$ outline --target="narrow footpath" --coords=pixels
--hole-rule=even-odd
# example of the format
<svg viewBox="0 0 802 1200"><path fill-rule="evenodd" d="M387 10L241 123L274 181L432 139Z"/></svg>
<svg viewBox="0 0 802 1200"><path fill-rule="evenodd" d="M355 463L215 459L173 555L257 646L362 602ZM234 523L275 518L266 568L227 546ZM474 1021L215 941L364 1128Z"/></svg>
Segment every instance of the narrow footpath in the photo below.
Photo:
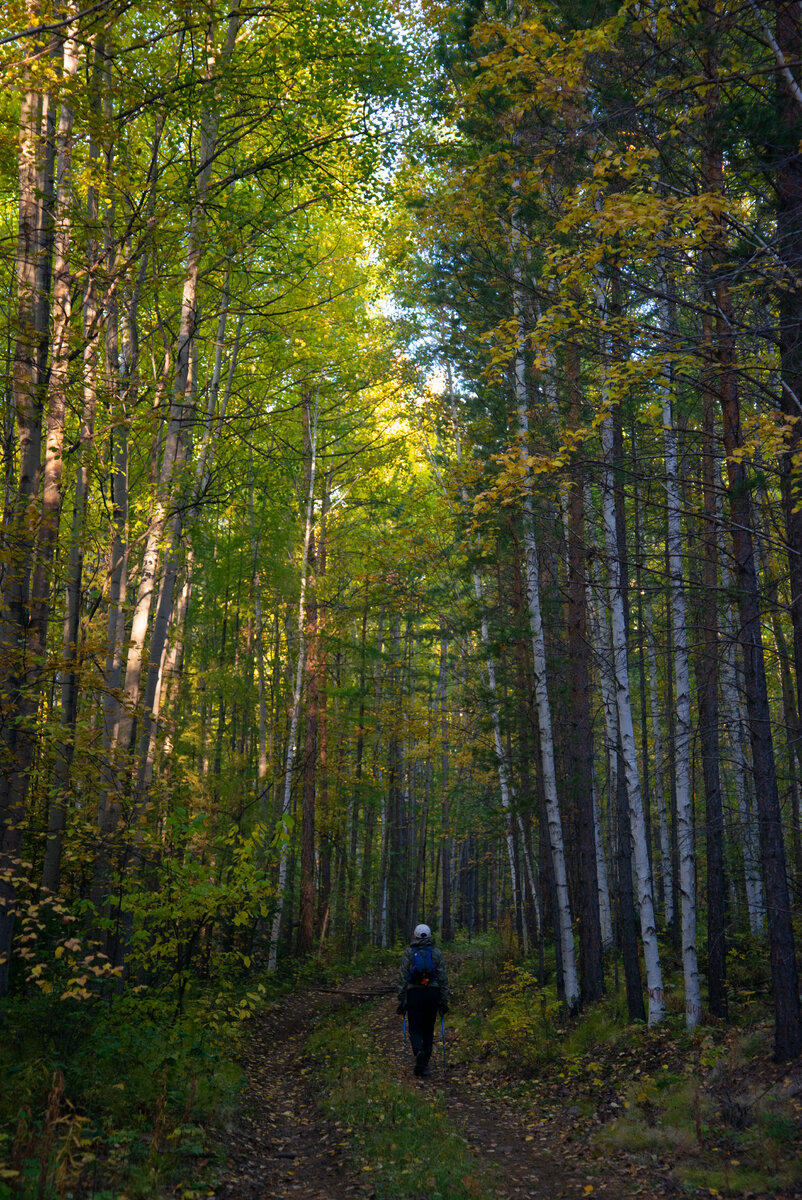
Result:
<svg viewBox="0 0 802 1200"><path fill-rule="evenodd" d="M249 1080L237 1121L228 1136L227 1169L214 1194L218 1200L285 1200L302 1195L310 1200L345 1200L357 1196L372 1197L378 1195L368 1172L353 1158L348 1130L322 1111L315 1065L305 1055L304 1042L319 1018L343 1006L378 1001L366 1009L366 1019L387 1064L388 1074L404 1081L407 1087L442 1092L450 1121L465 1140L467 1154L496 1165L494 1193L501 1200L580 1200L622 1200L665 1195L665 1180L628 1177L605 1162L603 1170L580 1145L571 1145L570 1116L559 1127L522 1108L516 1111L484 1092L479 1064L456 1062L463 1057L452 1030L447 1032L447 1071L443 1071L442 1046L437 1043L429 1079L415 1079L410 1060L404 1053L390 970L377 975L347 982L335 989L294 993L253 1020L244 1065Z"/></svg>

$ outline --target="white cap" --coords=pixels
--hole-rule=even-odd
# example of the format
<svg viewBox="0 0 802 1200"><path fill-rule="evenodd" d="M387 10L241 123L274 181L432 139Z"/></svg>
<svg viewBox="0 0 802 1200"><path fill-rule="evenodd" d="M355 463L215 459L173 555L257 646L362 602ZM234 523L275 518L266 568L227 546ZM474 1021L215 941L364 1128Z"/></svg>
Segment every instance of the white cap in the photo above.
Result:
<svg viewBox="0 0 802 1200"><path fill-rule="evenodd" d="M431 930L429 926L425 924L420 924L415 927L414 934L414 938L418 940L424 937L431 937Z"/></svg>

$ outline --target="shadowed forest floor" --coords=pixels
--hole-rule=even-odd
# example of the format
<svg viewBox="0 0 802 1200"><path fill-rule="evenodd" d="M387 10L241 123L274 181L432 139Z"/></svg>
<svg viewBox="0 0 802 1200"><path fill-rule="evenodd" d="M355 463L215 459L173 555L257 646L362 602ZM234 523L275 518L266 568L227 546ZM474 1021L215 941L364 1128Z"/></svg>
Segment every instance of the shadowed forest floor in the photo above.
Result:
<svg viewBox="0 0 802 1200"><path fill-rule="evenodd" d="M324 1114L316 1065L304 1050L304 1043L315 1023L345 1005L344 1013L365 1002L364 1017L371 1039L382 1055L388 1075L409 1088L443 1102L449 1123L464 1140L466 1176L478 1165L484 1186L477 1185L477 1194L531 1200L569 1200L590 1195L607 1200L626 1200L635 1196L666 1194L665 1182L636 1167L613 1171L605 1161L603 1174L582 1143L568 1145L573 1135L573 1114L568 1110L555 1119L543 1121L537 1113L514 1108L487 1095L479 1064L454 1061L465 1056L453 1030L446 1030L448 1068L443 1070L442 1043L435 1042L431 1077L421 1081L412 1075L410 1051L404 1049L394 993L378 1000L376 995L392 987L391 970L350 983L341 990L296 992L253 1020L244 1063L249 1081L237 1124L227 1139L228 1167L215 1192L219 1200L263 1200L304 1195L312 1200L343 1200L354 1196L377 1197L391 1194L377 1189L368 1166L360 1168L348 1128ZM438 1155L437 1124L434 1119L419 1130L427 1155ZM422 1182L420 1197L431 1193Z"/></svg>
<svg viewBox="0 0 802 1200"><path fill-rule="evenodd" d="M500 1059L483 1041L487 995L470 955L450 955L457 1019L446 1027L447 1070L438 1031L430 1078L415 1079L396 1008L392 968L330 987L296 991L253 1019L243 1041L243 1064L248 1082L237 1118L225 1141L226 1162L214 1193L218 1200L269 1200L302 1195L310 1200L439 1200L576 1200L628 1200L635 1197L729 1196L752 1200L791 1200L802 1195L798 1158L802 1125L802 1063L778 1067L771 1062L767 1023L752 1025L749 1037L762 1048L746 1060L735 1053L745 1032L733 1028L688 1039L674 1028L615 1027L613 1038L535 1069L512 1054ZM451 1155L449 1169L431 1170ZM676 1115L685 1104L685 1123ZM760 1115L768 1095L772 1106Z"/></svg>

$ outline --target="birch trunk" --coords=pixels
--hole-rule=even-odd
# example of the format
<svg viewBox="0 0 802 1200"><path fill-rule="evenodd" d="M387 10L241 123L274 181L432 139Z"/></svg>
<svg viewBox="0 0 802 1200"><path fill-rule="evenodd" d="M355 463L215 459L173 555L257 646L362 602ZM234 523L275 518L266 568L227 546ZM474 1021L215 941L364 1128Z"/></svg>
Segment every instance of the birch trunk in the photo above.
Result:
<svg viewBox="0 0 802 1200"><path fill-rule="evenodd" d="M673 879L664 769L665 753L660 718L657 662L651 603L649 597L644 597L644 617L648 663L649 701L652 725L652 737L655 765L655 796L658 820L659 847L665 923L670 924L674 910Z"/></svg>
<svg viewBox="0 0 802 1200"><path fill-rule="evenodd" d="M302 686L306 655L305 632L307 578L313 523L319 393L316 392L313 411L309 420L310 428L309 463L307 471L308 479L304 538L301 561L301 573L298 615L298 650L285 764L283 797L277 832L280 843L276 906L271 929L267 968L271 972L275 972L283 912L290 844L290 832L288 824L291 806L292 771L300 713ZM309 414L310 397L306 395L303 402Z"/></svg>
<svg viewBox="0 0 802 1200"><path fill-rule="evenodd" d="M627 788L631 834L649 1000L648 1013L649 1026L658 1023L665 1017L665 1004L654 909L653 889L642 802L630 697L628 655L623 592L625 583L622 577L615 503L613 418L609 411L606 382L603 378L603 394L608 410L602 425L602 442L604 459L602 496L606 546L609 568L609 588L613 657L620 742ZM600 300L600 309L604 320L604 296ZM606 354L606 343L602 348L603 359Z"/></svg>
<svg viewBox="0 0 802 1200"><path fill-rule="evenodd" d="M664 367L661 388L667 511L667 547L674 656L676 730L674 748L678 837L683 973L684 978L686 1027L692 1029L700 1023L702 1010L698 968L696 931L697 920L695 838L692 807L690 755L691 749L690 678L688 657L685 585L682 552L683 537L677 451L677 434L673 419L670 375ZM670 282L662 269L660 311L664 338L669 338L671 322L667 290Z"/></svg>
<svg viewBox="0 0 802 1200"><path fill-rule="evenodd" d="M300 902L297 938L297 951L300 956L312 950L314 940L316 787L319 718L319 656L317 586L317 560L314 529L311 530L308 552L308 589L305 615L306 677L306 704L304 737L300 869ZM305 421L305 442L309 445L310 435L308 417Z"/></svg>
<svg viewBox="0 0 802 1200"><path fill-rule="evenodd" d="M206 204L218 139L219 114L206 110L201 119L201 165L197 177L197 194L190 218L187 240L187 257L181 301L181 312L170 411L165 436L152 515L144 547L141 571L131 627L123 688L123 711L117 729L116 744L126 756L132 749L139 703L145 643L158 568L160 545L163 541L181 449L193 418L192 406L185 404L197 315L197 296ZM240 0L231 0L225 41L218 63L212 24L207 27L206 44L206 82L211 83L215 73L229 62L234 50L239 24Z"/></svg>
<svg viewBox="0 0 802 1200"><path fill-rule="evenodd" d="M69 360L69 335L71 323L71 279L69 262L72 228L70 212L73 112L66 100L61 101L57 139L56 195L56 218L53 302L53 346L50 370L49 403L43 475L42 502L38 560L33 583L33 604L39 611L32 611L32 623L36 629L40 655L45 655L50 611L49 596L61 514L67 379ZM63 836L66 820L66 790L56 771L48 812L48 829L42 868L42 888L54 893L59 889ZM63 46L63 74L68 80L76 75L78 63L78 46L74 38L68 35Z"/></svg>
<svg viewBox="0 0 802 1200"><path fill-rule="evenodd" d="M616 810L618 791L618 720L610 650L610 639L606 611L597 600L603 593L600 562L596 555L593 580L586 578L586 599L592 643L597 666L596 672L602 700L605 728L605 756L607 775L607 801L610 822ZM612 948L614 941L608 873L602 833L601 814L597 785L593 779L594 818L597 870L600 893L600 916L604 949ZM586 507L589 507L590 489L586 486Z"/></svg>
<svg viewBox="0 0 802 1200"><path fill-rule="evenodd" d="M451 902L451 880L450 865L445 848L449 832L450 810L449 783L449 735L448 712L448 646L446 624L444 618L440 616L440 649L437 693L439 704L440 721L441 787L442 798L441 817L441 856L442 860L441 909L441 933L444 941L450 941L453 937L450 908Z"/></svg>
<svg viewBox="0 0 802 1200"><path fill-rule="evenodd" d="M534 510L531 494L531 476L527 466L525 470L523 509L525 560L525 575L533 656L534 685L540 743L541 764L557 905L556 924L561 946L565 1000L570 1012L576 1011L580 996L574 949L572 922L556 778L550 702L548 697L546 653L539 594L539 567L534 525ZM519 375L516 371L519 427L522 456L525 462L528 452L526 441L529 432L524 390L522 398Z"/></svg>
<svg viewBox="0 0 802 1200"><path fill-rule="evenodd" d="M129 416L137 407L140 369L139 304L146 277L150 252L147 243L139 261L137 273L132 288L124 290L123 320L120 326L118 307L119 286L109 295L106 334L107 365L117 397L117 413L111 436L115 444L111 485L112 507L105 678L106 688L104 699L104 748L109 762L111 748L117 744L121 711L120 694L125 647L125 606L128 583L128 534L129 500L128 482ZM165 117L160 114L157 118L147 179L149 191L147 210L149 224L154 220L160 149ZM114 261L113 205L107 225L107 256L110 264ZM112 122L110 89L107 85L107 123Z"/></svg>
<svg viewBox="0 0 802 1200"><path fill-rule="evenodd" d="M572 786L578 829L579 904L580 908L579 933L582 1002L592 1002L604 995L604 979L596 852L593 783L593 744L590 705L590 686L586 595L587 564L584 465L577 461L572 468L572 487L566 501L567 578L565 583L570 686L569 734L573 750ZM572 429L579 428L581 407L579 346L572 341L565 350L567 386L569 393L569 422ZM522 437L526 442L526 407L519 405L519 419L523 419ZM545 702L548 706L548 695L544 685Z"/></svg>

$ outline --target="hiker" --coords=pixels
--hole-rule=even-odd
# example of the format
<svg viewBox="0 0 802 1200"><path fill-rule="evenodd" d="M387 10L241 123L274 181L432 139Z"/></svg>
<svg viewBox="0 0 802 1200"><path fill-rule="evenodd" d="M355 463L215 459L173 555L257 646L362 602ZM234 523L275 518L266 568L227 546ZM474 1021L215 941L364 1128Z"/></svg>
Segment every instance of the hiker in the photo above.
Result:
<svg viewBox="0 0 802 1200"><path fill-rule="evenodd" d="M431 930L427 924L418 924L415 929L412 942L403 952L397 985L399 1015L409 1014L409 1035L415 1060L413 1069L416 1076L429 1076L428 1064L432 1051L435 1020L438 1012L442 1018L448 1011L449 990L446 966L442 951L433 944Z"/></svg>

